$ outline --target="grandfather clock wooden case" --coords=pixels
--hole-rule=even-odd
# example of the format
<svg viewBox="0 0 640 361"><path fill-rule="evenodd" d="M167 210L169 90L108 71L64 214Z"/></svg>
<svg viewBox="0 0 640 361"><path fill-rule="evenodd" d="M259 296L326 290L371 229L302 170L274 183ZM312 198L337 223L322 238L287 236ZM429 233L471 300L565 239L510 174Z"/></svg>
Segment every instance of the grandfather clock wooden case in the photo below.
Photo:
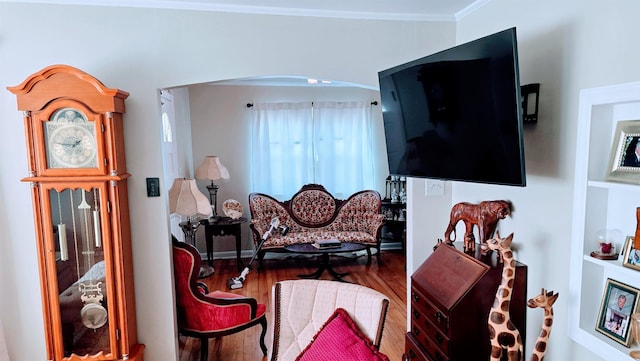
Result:
<svg viewBox="0 0 640 361"><path fill-rule="evenodd" d="M53 65L33 74L21 84L7 89L17 96L18 109L23 111L27 150L29 175L21 181L31 183L45 331L47 360L142 360L144 346L137 343L137 339L127 182L128 176L125 161L123 125L124 102L129 93L116 89L107 88L94 77L75 68L64 65Z"/></svg>

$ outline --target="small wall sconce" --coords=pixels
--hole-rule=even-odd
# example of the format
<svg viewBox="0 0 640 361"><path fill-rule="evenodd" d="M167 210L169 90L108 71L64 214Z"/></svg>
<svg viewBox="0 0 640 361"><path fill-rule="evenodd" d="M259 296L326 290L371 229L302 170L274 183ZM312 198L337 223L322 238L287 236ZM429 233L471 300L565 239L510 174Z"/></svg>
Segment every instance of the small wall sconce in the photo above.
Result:
<svg viewBox="0 0 640 361"><path fill-rule="evenodd" d="M532 124L537 123L538 114L540 83L534 83L521 86L521 93L523 116L523 122L526 124Z"/></svg>

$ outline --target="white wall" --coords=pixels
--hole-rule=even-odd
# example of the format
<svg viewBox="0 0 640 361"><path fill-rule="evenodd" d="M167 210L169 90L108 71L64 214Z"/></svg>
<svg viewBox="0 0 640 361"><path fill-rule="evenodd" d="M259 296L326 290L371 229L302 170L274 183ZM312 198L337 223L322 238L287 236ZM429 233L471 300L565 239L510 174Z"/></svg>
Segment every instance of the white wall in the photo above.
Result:
<svg viewBox="0 0 640 361"><path fill-rule="evenodd" d="M162 197L146 198L145 178L162 176L159 89L203 82L263 75L299 75L333 79L376 87L378 71L441 49L453 43L455 26L450 23L421 23L242 15L205 12L27 4L0 2L0 85L4 87L17 85L34 72L52 64L68 64L90 73L108 86L125 90L131 94L126 102L125 127L129 188L139 341L146 344L145 360L167 360L177 353L170 261L170 246L166 196L169 184L161 184ZM29 185L19 180L26 176L26 152L21 114L16 110L15 97L7 91L0 91L0 118L5 126L0 134L0 195L0 235L0 317L12 361L45 360L44 337Z"/></svg>
<svg viewBox="0 0 640 361"><path fill-rule="evenodd" d="M636 1L530 1L493 0L457 23L457 43L461 43L511 27L517 26L521 80L522 84L541 82L540 116L537 126L525 128L525 150L527 170L527 188L451 183L452 204L462 201L476 202L494 199L510 199L516 208L512 217L500 222L499 228L503 234L513 232L518 259L529 266L528 297L536 296L542 287L559 292L559 298L554 306L555 318L546 359L553 361L600 359L571 341L567 334L569 285L568 281L574 168L579 89L640 80L640 72L637 61L640 57L640 51L636 45L638 35L637 16L640 12L640 4ZM527 360L530 354L542 322L541 310L528 311L527 320ZM433 227L442 233L448 224L446 219L440 223L430 223L426 228L431 232ZM417 229L427 211L409 213L416 218L413 228ZM415 194L413 201L426 203L430 200ZM414 238L414 243L423 242L418 238ZM632 234L634 230L628 228L627 233Z"/></svg>

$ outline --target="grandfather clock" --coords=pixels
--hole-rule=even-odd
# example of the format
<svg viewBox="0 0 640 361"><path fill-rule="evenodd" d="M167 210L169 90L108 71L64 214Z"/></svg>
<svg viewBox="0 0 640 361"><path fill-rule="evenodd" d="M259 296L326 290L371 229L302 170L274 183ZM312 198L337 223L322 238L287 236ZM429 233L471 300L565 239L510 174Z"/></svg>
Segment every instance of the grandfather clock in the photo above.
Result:
<svg viewBox="0 0 640 361"><path fill-rule="evenodd" d="M21 84L7 89L17 96L18 109L24 112L24 121L28 159L29 175L21 180L30 183L34 214L46 343L47 360L135 360L142 361L144 345L138 344L137 339L129 213L123 130L124 102L129 93L116 89L106 88L99 80L80 70L66 65L52 65L30 76Z"/></svg>

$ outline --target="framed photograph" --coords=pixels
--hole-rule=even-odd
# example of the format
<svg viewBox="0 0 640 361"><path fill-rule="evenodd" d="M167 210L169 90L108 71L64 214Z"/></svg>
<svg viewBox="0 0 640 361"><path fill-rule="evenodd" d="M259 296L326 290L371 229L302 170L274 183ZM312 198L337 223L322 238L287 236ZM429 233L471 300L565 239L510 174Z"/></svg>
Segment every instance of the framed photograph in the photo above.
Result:
<svg viewBox="0 0 640 361"><path fill-rule="evenodd" d="M621 121L617 123L615 135L609 165L609 172L606 177L606 180L616 181L628 183L640 184L640 120L634 120L632 121Z"/></svg>
<svg viewBox="0 0 640 361"><path fill-rule="evenodd" d="M626 239L623 250L623 266L635 269L640 271L640 249L634 249L634 236L628 236Z"/></svg>
<svg viewBox="0 0 640 361"><path fill-rule="evenodd" d="M630 320L632 315L637 307L639 290L630 286L611 279L607 279L597 324L596 330L619 343L629 348L631 343Z"/></svg>

